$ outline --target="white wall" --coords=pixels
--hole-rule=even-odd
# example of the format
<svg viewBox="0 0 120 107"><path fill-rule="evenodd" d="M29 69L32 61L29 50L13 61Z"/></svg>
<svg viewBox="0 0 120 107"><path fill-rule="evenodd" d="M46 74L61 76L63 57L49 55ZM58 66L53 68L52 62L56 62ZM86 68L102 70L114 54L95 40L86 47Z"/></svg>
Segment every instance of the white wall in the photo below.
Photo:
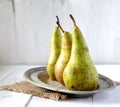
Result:
<svg viewBox="0 0 120 107"><path fill-rule="evenodd" d="M49 52L49 47L51 34L53 29L56 25L56 23L55 25L56 20L55 16L58 15L60 19L62 25L64 29L69 31L71 32L73 26L69 16L70 12L74 16L78 25L81 29L85 37L94 63L120 63L120 0L0 0L0 64L46 64L48 58Z"/></svg>

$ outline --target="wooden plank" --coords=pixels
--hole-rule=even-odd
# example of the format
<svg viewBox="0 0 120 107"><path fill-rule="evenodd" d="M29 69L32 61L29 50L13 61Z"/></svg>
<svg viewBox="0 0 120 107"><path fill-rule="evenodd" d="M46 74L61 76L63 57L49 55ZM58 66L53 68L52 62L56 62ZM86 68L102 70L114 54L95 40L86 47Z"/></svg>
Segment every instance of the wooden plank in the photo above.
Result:
<svg viewBox="0 0 120 107"><path fill-rule="evenodd" d="M0 73L1 75L0 85L10 84L13 83L18 82L22 80L24 80L24 76L23 76L25 71L31 68L41 66L39 65L12 65L8 66L1 66L0 68L2 69Z"/></svg>
<svg viewBox="0 0 120 107"><path fill-rule="evenodd" d="M32 95L27 94L19 93L8 91L0 91L0 107L25 107L26 103L27 103L31 96Z"/></svg>
<svg viewBox="0 0 120 107"><path fill-rule="evenodd" d="M118 86L114 89L109 91L101 92L93 96L93 107L120 107L120 86Z"/></svg>
<svg viewBox="0 0 120 107"><path fill-rule="evenodd" d="M67 100L58 101L54 101L47 99L40 98L36 97L34 97L30 100L32 101L30 102L28 107L32 107L36 106L37 107L41 106L50 107L50 106L53 107L66 107L64 106L69 107L67 106L73 107L71 106L77 107L81 107L79 106L84 107L92 107L92 97L86 98L75 98Z"/></svg>
<svg viewBox="0 0 120 107"><path fill-rule="evenodd" d="M16 66L12 65L0 65L0 81L5 80L8 75L9 77L10 73L11 75L14 70L15 68L16 70Z"/></svg>
<svg viewBox="0 0 120 107"><path fill-rule="evenodd" d="M11 65L7 66L0 66L0 85L5 85L17 82L23 80L24 80L24 79L23 75L25 71L29 69L34 67L38 67L37 65L33 66L33 65L26 66L28 65ZM31 95L27 94L20 93L8 91L0 91L0 107L27 107L27 105L29 102L31 98Z"/></svg>
<svg viewBox="0 0 120 107"><path fill-rule="evenodd" d="M15 35L16 37L15 32L15 25L14 18L14 14L11 1L13 0L0 0L0 64L12 64L16 63L16 44L15 37L16 39Z"/></svg>
<svg viewBox="0 0 120 107"><path fill-rule="evenodd" d="M19 64L23 63L30 64L35 63L36 52L35 48L36 50L35 42L36 42L34 38L33 30L32 21L31 6L31 0L25 0L27 1L21 0L19 1L15 1L15 15L16 29L17 33L16 34L16 42L17 40L16 44L17 58L17 63Z"/></svg>
<svg viewBox="0 0 120 107"><path fill-rule="evenodd" d="M120 86L117 86L115 89L107 91L101 92L93 96L93 107L107 107L105 106L114 107L119 107L120 105ZM120 76L119 78L120 72L120 66L118 65L96 65L96 67L99 73L104 75L112 79L112 80L119 81L120 81Z"/></svg>
<svg viewBox="0 0 120 107"><path fill-rule="evenodd" d="M28 66L17 66L12 65L8 66L0 66L0 85L3 85L13 83L19 80L22 80L23 78L23 73L26 72L24 71L28 69ZM26 104L28 100L29 100L31 95L19 93L8 91L0 91L0 106L3 107L24 107ZM16 71L17 73L19 75L16 75Z"/></svg>

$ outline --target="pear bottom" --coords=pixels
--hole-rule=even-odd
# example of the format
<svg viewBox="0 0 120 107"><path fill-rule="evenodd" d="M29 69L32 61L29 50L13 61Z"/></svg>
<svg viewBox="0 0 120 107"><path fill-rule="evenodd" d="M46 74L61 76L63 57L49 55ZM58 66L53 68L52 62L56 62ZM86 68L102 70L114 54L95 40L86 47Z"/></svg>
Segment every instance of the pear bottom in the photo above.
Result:
<svg viewBox="0 0 120 107"><path fill-rule="evenodd" d="M47 68L47 72L50 80L56 80L54 69L54 66L52 64L48 64L46 70Z"/></svg>
<svg viewBox="0 0 120 107"><path fill-rule="evenodd" d="M64 85L63 76L63 70L64 70L63 66L58 67L60 66L56 66L55 70L55 74L57 81L61 83L63 85Z"/></svg>
<svg viewBox="0 0 120 107"><path fill-rule="evenodd" d="M71 65L72 66L67 66L64 71L63 75L63 79L66 87L68 90L75 91L88 91L95 90L97 88L98 84L98 74L95 68L96 67L88 67L87 65L86 69L84 66L84 70L81 66L81 68L74 67Z"/></svg>

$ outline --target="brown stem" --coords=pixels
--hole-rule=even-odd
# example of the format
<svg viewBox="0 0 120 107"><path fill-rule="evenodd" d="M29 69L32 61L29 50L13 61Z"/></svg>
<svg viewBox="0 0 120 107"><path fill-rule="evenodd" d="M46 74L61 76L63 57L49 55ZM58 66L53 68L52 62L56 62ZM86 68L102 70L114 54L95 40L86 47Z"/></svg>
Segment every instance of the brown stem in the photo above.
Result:
<svg viewBox="0 0 120 107"><path fill-rule="evenodd" d="M71 14L69 15L73 22L74 26L76 26L76 23L74 18Z"/></svg>
<svg viewBox="0 0 120 107"><path fill-rule="evenodd" d="M58 28L59 26L61 30L64 34L64 31L60 24L58 16L56 16L57 20L56 22L58 26Z"/></svg>
<svg viewBox="0 0 120 107"><path fill-rule="evenodd" d="M59 22L59 19L58 16L56 15L57 21ZM57 24L58 25L58 24ZM59 26L58 26L59 27Z"/></svg>

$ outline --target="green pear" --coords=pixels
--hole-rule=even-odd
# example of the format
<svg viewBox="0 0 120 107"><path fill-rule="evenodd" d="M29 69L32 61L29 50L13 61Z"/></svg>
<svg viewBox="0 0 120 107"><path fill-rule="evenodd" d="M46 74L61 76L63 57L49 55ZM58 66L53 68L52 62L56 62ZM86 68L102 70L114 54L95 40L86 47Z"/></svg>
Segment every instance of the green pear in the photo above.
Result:
<svg viewBox="0 0 120 107"><path fill-rule="evenodd" d="M51 35L50 49L50 53L47 64L46 68L47 70L48 75L50 80L56 80L55 75L55 65L57 61L60 54L61 46L61 33L59 27L55 27L53 30L52 37Z"/></svg>
<svg viewBox="0 0 120 107"><path fill-rule="evenodd" d="M63 33L61 43L61 50L60 55L56 63L55 68L55 74L57 81L64 85L63 78L63 72L65 67L69 60L71 53L71 44L72 46L71 34L68 32L63 30L59 22L57 23L58 25L61 29Z"/></svg>
<svg viewBox="0 0 120 107"><path fill-rule="evenodd" d="M72 31L72 43L71 56L69 61L64 70L63 74L63 78L65 85L68 90L77 91L86 91L95 90L97 88L98 82L98 74L93 62L90 55L87 45L82 33L79 28L76 24L76 23L72 15L70 15L71 18L74 24L74 27Z"/></svg>

